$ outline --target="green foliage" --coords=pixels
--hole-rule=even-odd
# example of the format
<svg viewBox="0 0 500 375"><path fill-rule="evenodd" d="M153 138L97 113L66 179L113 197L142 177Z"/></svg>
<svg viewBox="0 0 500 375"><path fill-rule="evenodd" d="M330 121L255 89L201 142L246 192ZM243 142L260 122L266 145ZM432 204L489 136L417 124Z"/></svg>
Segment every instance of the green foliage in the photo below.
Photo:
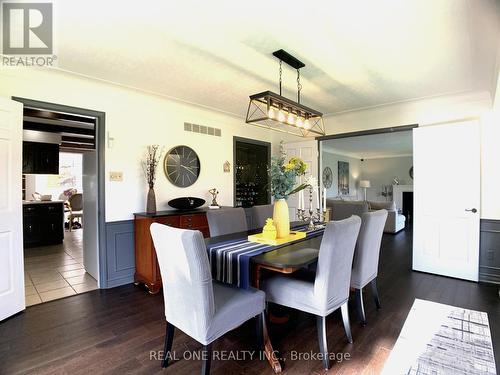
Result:
<svg viewBox="0 0 500 375"><path fill-rule="evenodd" d="M272 157L270 170L271 182L271 193L275 199L287 199L289 195L303 189L296 190L304 184L294 189L294 186L296 181L296 177L304 174L307 168L307 164L303 162L303 160L299 158L293 157L286 164L286 154L283 145L283 142L280 143L280 155Z"/></svg>

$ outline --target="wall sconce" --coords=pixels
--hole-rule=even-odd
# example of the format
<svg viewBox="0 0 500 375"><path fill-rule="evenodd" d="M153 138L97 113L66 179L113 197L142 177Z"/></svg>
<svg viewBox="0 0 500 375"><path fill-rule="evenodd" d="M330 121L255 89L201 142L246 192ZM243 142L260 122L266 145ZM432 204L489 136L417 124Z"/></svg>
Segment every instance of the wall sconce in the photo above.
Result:
<svg viewBox="0 0 500 375"><path fill-rule="evenodd" d="M230 171L230 165L229 161L226 161L223 165L223 169L224 173L229 173Z"/></svg>

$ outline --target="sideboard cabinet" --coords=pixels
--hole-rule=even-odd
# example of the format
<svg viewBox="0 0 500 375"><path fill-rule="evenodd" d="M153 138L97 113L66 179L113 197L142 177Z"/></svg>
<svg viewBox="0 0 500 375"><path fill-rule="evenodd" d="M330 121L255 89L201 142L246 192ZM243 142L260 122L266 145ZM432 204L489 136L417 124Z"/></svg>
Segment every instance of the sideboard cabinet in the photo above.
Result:
<svg viewBox="0 0 500 375"><path fill-rule="evenodd" d="M206 215L206 209L195 209L197 210L184 211L174 210L158 211L154 214L142 213L134 213L135 240L135 283L145 285L151 294L157 294L161 288L161 276L155 250L150 232L150 225L153 223L159 223L178 228L198 230L202 232L205 237L209 237L209 230Z"/></svg>

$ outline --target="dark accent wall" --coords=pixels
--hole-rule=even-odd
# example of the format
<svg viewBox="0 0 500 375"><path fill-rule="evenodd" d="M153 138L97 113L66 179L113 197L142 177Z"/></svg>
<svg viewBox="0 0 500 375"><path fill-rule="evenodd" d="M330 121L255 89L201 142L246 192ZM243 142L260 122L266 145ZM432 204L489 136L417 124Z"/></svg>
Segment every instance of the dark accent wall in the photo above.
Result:
<svg viewBox="0 0 500 375"><path fill-rule="evenodd" d="M110 288L134 282L135 265L134 242L134 220L125 220L127 221L109 222L106 223L106 260L107 265L106 272L106 280L105 287Z"/></svg>
<svg viewBox="0 0 500 375"><path fill-rule="evenodd" d="M481 219L480 247L479 281L500 284L500 220L495 220Z"/></svg>
<svg viewBox="0 0 500 375"><path fill-rule="evenodd" d="M106 223L106 266L105 280L101 283L103 288L111 288L126 284L134 283L135 263L135 251L134 224L134 220L124 220L126 221L110 222ZM248 227L253 229L253 222L250 209L245 209Z"/></svg>
<svg viewBox="0 0 500 375"><path fill-rule="evenodd" d="M107 266L105 283L103 283L105 288L110 288L134 282L135 265L134 242L134 220L125 220L127 221L111 222L106 222L106 259ZM480 252L480 262L479 281L500 284L500 220L493 220L481 219ZM247 215L247 221L250 229L253 227L250 213L250 210L245 210Z"/></svg>

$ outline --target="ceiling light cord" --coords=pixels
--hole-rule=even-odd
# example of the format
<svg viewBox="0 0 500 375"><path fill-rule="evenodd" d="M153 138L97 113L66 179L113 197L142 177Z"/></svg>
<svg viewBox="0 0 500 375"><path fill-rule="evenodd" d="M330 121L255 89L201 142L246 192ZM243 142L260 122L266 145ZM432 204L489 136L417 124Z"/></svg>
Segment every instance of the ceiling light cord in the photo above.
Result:
<svg viewBox="0 0 500 375"><path fill-rule="evenodd" d="M302 87L302 85L300 81L300 69L297 69L297 101L300 105L300 94Z"/></svg>

